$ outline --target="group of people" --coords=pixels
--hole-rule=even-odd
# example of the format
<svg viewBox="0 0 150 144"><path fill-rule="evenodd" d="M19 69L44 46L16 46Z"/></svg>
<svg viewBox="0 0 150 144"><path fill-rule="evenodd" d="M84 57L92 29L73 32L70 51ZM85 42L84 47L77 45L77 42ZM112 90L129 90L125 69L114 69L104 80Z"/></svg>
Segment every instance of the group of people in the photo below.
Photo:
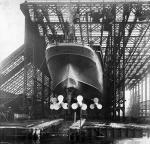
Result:
<svg viewBox="0 0 150 144"><path fill-rule="evenodd" d="M14 120L14 115L13 111L11 107L8 107L5 111L4 109L0 111L0 121L10 121Z"/></svg>

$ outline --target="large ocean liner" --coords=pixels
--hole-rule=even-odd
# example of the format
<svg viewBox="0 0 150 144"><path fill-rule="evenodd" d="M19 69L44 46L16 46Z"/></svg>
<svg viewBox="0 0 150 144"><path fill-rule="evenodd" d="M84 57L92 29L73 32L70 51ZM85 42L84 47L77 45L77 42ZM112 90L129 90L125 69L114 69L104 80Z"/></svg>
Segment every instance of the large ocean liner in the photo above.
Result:
<svg viewBox="0 0 150 144"><path fill-rule="evenodd" d="M88 46L85 46L73 43L59 43L55 45L51 45L47 46L46 51L46 58L47 64L52 80L52 88L57 95L62 94L63 96L66 95L66 91L68 91L72 92L72 96L70 97L76 96L80 94L86 99L91 99L95 97L101 97L103 92L103 75L102 64L100 59L92 48Z"/></svg>

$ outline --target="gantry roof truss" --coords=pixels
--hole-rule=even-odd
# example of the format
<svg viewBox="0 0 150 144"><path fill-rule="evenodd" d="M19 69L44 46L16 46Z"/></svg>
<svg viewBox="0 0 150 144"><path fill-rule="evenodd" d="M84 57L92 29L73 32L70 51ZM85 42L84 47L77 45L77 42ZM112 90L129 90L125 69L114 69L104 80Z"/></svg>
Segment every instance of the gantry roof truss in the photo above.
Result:
<svg viewBox="0 0 150 144"><path fill-rule="evenodd" d="M26 16L28 15L35 27L37 27L40 36L44 38L47 44L55 42L52 40L57 37L59 42L64 42L66 39L66 34L71 27L73 37L72 41L75 43L79 43L81 44L99 46L99 48L95 50L102 53L104 61L104 66L109 67L106 59L113 58L113 56L107 51L111 46L116 47L116 56L117 54L116 66L119 62L119 67L123 67L123 51L125 54L125 85L130 87L133 86L136 81L142 77L142 75L148 71L150 62L150 15L150 4L147 2L130 2L126 3L122 2L114 3L108 2L92 2L94 3L86 2L60 2L56 3L52 2L27 2L22 5L22 9ZM72 16L76 13L76 17L75 21L72 21ZM94 20L93 14L97 15L98 21ZM106 21L106 12L109 16L108 17L110 21ZM110 37L113 43L110 47Z"/></svg>
<svg viewBox="0 0 150 144"><path fill-rule="evenodd" d="M48 95L49 83L49 79L45 74L44 77L44 84L42 81L42 74L41 70L40 70L33 65L33 61L28 56L28 60L29 61L25 62L24 53L24 46L23 46L18 49L11 55L2 62L0 68L1 66L0 73L0 99L1 103L0 104L6 104L15 99L20 95L25 95L29 98L31 98L34 94L34 76L35 78L34 72L36 73L37 85L37 90L36 95L37 93L37 98L40 99L42 98L42 90L43 84L45 87L45 96L47 99ZM25 78L26 76L27 80L25 82ZM25 91L25 86L26 88L26 94ZM26 72L25 74L25 70L26 68ZM25 65L26 62L26 67Z"/></svg>

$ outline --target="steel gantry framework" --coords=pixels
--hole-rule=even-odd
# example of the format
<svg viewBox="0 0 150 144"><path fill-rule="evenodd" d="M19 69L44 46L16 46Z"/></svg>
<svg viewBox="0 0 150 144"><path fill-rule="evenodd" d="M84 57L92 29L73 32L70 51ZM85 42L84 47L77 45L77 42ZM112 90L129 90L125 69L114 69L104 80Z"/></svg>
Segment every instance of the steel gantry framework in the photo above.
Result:
<svg viewBox="0 0 150 144"><path fill-rule="evenodd" d="M16 70L22 64L22 69L24 84L22 88L25 96L32 90L28 88L33 87L33 96L36 100L38 90L37 71L41 69L41 65L47 65L43 62L44 52L47 45L52 43L65 42L81 43L79 44L89 45L102 57L104 73L104 89L105 87L104 106L105 112L107 118L120 119L121 116L125 117L125 88L129 89L133 89L148 71L150 66L149 64L150 60L150 51L149 47L150 43L150 5L148 1L116 1L112 2L104 0L102 1L94 0L91 2L87 0L64 0L60 1L46 0L28 0L21 4L21 9L25 16L25 43L24 45L25 49L23 57L18 57L18 63L16 59ZM9 89L6 83L2 82L1 89L6 91ZM32 74L32 85L29 81L30 74L27 74L30 70ZM49 77L46 70L43 67L42 72L45 73ZM15 85L21 86L18 80ZM20 77L17 73L12 77ZM20 87L19 89L15 91L19 93ZM10 70L5 69L6 73ZM9 86L12 90L13 87ZM11 79L8 78L7 81Z"/></svg>
<svg viewBox="0 0 150 144"><path fill-rule="evenodd" d="M50 98L51 90L50 85L51 87L51 81L49 77L45 74L39 68L35 66L32 59L33 55L32 51L25 59L26 54L25 53L25 45L23 45L13 53L1 63L0 76L0 106L3 110L10 106L13 108L14 112L24 113L29 114L32 118L36 118L34 116L45 117L46 110L44 109L49 109L50 103Z"/></svg>
<svg viewBox="0 0 150 144"><path fill-rule="evenodd" d="M132 88L135 84L149 68L150 52L149 48L150 32L150 24L149 22L150 6L149 2L143 2L136 1L126 2L120 1L116 2L100 1L93 1L92 3L88 1L56 1L58 2L50 1L34 1L29 0L20 6L21 8L25 15L25 16L29 18L32 24L38 31L40 36L45 40L45 44L61 42L70 42L79 43L91 46L98 54L102 55L103 60L104 72L105 88L110 90L105 97L107 99L107 103L104 102L106 109L112 118L117 119L115 118L122 116L124 117L125 111L125 87Z"/></svg>

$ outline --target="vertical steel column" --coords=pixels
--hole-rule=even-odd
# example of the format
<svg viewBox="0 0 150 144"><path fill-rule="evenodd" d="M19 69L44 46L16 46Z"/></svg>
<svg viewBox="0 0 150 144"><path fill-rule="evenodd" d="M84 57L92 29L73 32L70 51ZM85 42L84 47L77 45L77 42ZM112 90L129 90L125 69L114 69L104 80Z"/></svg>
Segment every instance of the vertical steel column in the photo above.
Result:
<svg viewBox="0 0 150 144"><path fill-rule="evenodd" d="M23 102L24 106L23 105L26 114L27 112L28 114L28 108L27 93L27 70L28 72L27 65L27 41L26 36L28 32L28 25L27 27L28 23L28 20L25 16L25 41L24 56L24 93L23 91L24 99L24 104Z"/></svg>
<svg viewBox="0 0 150 144"><path fill-rule="evenodd" d="M78 23L80 30L81 42L83 44L84 44L83 35L82 25L80 21L80 17L81 15L79 13L79 25ZM80 9L81 9L79 5L78 6L79 11L80 13ZM92 32L91 33L92 35Z"/></svg>
<svg viewBox="0 0 150 144"><path fill-rule="evenodd" d="M147 116L147 74L145 77L145 116Z"/></svg>
<svg viewBox="0 0 150 144"><path fill-rule="evenodd" d="M33 118L37 117L36 116L36 111L37 111L36 107L37 103L36 104L37 98L37 70L35 64L35 49L36 49L34 44L32 52L33 66L33 83L34 81L33 89L33 93L32 104Z"/></svg>
<svg viewBox="0 0 150 144"><path fill-rule="evenodd" d="M49 86L48 91L48 107L50 110L50 103L51 91L51 78L49 76L49 83L48 81Z"/></svg>
<svg viewBox="0 0 150 144"><path fill-rule="evenodd" d="M42 71L42 98L41 103L42 109L42 113L43 119L45 116L45 111L44 107L45 95L45 76Z"/></svg>
<svg viewBox="0 0 150 144"><path fill-rule="evenodd" d="M86 13L86 22L87 34L87 38L88 44L90 44L89 37L89 33L88 24L89 26L88 17L88 13Z"/></svg>
<svg viewBox="0 0 150 144"><path fill-rule="evenodd" d="M135 86L135 108L136 112L135 110L136 114L136 118L139 117L139 101L138 103L139 99L139 95L138 82Z"/></svg>
<svg viewBox="0 0 150 144"><path fill-rule="evenodd" d="M142 81L139 81L139 95L140 93L139 98L139 111L140 111L139 115L141 118L141 112L142 114L141 108L141 104L142 92L141 93L142 89L141 91L142 83Z"/></svg>
<svg viewBox="0 0 150 144"><path fill-rule="evenodd" d="M132 89L132 106L134 103L134 86Z"/></svg>
<svg viewBox="0 0 150 144"><path fill-rule="evenodd" d="M150 101L149 96L150 87L149 83L150 79L149 81L149 73L147 73L147 118L149 115L149 99Z"/></svg>
<svg viewBox="0 0 150 144"><path fill-rule="evenodd" d="M137 104L139 109L138 114L139 117L140 115L140 85L138 81L137 88L138 89L137 96L138 94L137 100Z"/></svg>
<svg viewBox="0 0 150 144"><path fill-rule="evenodd" d="M123 106L122 110L123 114L123 119L125 119L125 46L126 48L125 43L125 29L124 27L123 34L123 85L122 86L123 90L122 88L123 94Z"/></svg>
<svg viewBox="0 0 150 144"><path fill-rule="evenodd" d="M148 81L149 87L149 91L148 95L149 101L148 102L149 104L148 105L150 104L150 72L148 73L149 79L149 83ZM148 106L148 108L149 111L148 114L149 112L148 116L150 116L150 106Z"/></svg>
<svg viewBox="0 0 150 144"><path fill-rule="evenodd" d="M141 85L141 116L143 117L144 116L143 113L143 83L144 83L142 78Z"/></svg>
<svg viewBox="0 0 150 144"><path fill-rule="evenodd" d="M120 107L118 112L120 113L118 113L119 117L119 121L120 119L121 114L122 110L121 108L122 106L122 89L120 85L121 85L121 84L117 87L119 87L118 90L118 99L119 101L118 102ZM117 85L120 83L121 79L121 65L120 67L121 63L119 60L118 67L118 73L117 77L118 81ZM120 49L122 48L119 47L119 53L118 51L119 55L121 54L121 50ZM118 61L118 60L117 59L117 61Z"/></svg>
<svg viewBox="0 0 150 144"><path fill-rule="evenodd" d="M137 89L137 83L135 86L135 103L137 106L137 98L138 100L137 96L138 98L137 92L138 94Z"/></svg>
<svg viewBox="0 0 150 144"><path fill-rule="evenodd" d="M135 104L135 85L133 88L133 107Z"/></svg>
<svg viewBox="0 0 150 144"><path fill-rule="evenodd" d="M132 105L133 111L133 117L136 117L136 86L134 86L133 89L133 105L132 103L133 107Z"/></svg>
<svg viewBox="0 0 150 144"><path fill-rule="evenodd" d="M137 104L137 85L135 85L135 104Z"/></svg>
<svg viewBox="0 0 150 144"><path fill-rule="evenodd" d="M131 101L132 93L132 89L130 89L130 103Z"/></svg>
<svg viewBox="0 0 150 144"><path fill-rule="evenodd" d="M139 116L139 105L138 101L139 97L138 92L139 94L138 89L138 83L136 83L136 101L137 113L136 112L138 118Z"/></svg>
<svg viewBox="0 0 150 144"><path fill-rule="evenodd" d="M114 102L113 106L114 120L118 119L119 117L120 119L120 104L118 96L119 92L118 94L119 89L117 87L117 79L118 81L117 76L117 47L115 43L116 37L116 23L115 18L116 20L116 4L113 4L111 8L114 9L115 9L113 12L114 20L112 21L114 21L112 25L111 32L111 50L112 48L111 55L112 55L110 63L112 60L113 62L112 68L113 72L113 104Z"/></svg>
<svg viewBox="0 0 150 144"><path fill-rule="evenodd" d="M27 100L27 71L28 71L28 68L27 68L27 57L26 54L24 54L24 92L23 92L23 95L24 95L24 106L23 106L24 107L25 113L28 113L29 111L28 111L28 100ZM25 48L26 49L26 48ZM25 51L26 51L26 50Z"/></svg>
<svg viewBox="0 0 150 144"><path fill-rule="evenodd" d="M34 81L33 88L33 94L32 103L32 107L33 119L35 117L36 111L36 105L37 91L37 75L35 66L33 64L33 83Z"/></svg>
<svg viewBox="0 0 150 144"><path fill-rule="evenodd" d="M139 81L137 84L137 103L139 103L140 90L139 87Z"/></svg>
<svg viewBox="0 0 150 144"><path fill-rule="evenodd" d="M134 87L132 87L131 92L131 96L130 100L131 98L130 107L130 116L133 116L132 112L133 110L134 98Z"/></svg>
<svg viewBox="0 0 150 144"><path fill-rule="evenodd" d="M113 55L113 60L112 58L113 64L113 119L116 120L116 112L117 106L116 108L117 102L117 92L116 83L117 79L116 81L117 76L116 78L116 71L117 73L116 68L117 68L116 65L116 49L113 44L113 35L112 37L113 32L111 30L111 47L112 51L111 55ZM114 27L115 29L115 26Z"/></svg>

